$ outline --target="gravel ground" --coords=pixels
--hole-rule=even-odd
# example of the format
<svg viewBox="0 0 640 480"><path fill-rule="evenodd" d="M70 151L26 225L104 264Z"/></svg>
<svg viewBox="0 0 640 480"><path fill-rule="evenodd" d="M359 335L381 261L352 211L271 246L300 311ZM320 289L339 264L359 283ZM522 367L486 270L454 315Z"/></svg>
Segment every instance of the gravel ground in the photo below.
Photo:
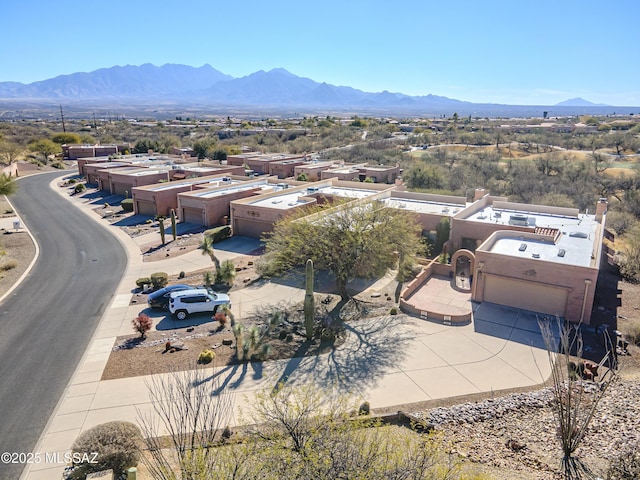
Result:
<svg viewBox="0 0 640 480"><path fill-rule="evenodd" d="M8 270L0 270L0 296L14 285L30 264L35 254L35 245L26 231L15 232L11 229L8 230L0 229L0 252L4 251L4 255L0 255L0 265L12 260L17 261L17 266ZM9 218L15 218L15 216L3 213L12 208L6 200L4 196L0 196L0 215Z"/></svg>
<svg viewBox="0 0 640 480"><path fill-rule="evenodd" d="M456 451L483 468L486 472L499 479L559 479L558 470L560 463L560 444L556 435L556 424L551 406L552 396L550 389L544 388L532 392L512 394L497 398L414 412L416 416L434 424L436 429L442 431L447 441L452 443ZM638 349L632 349L633 358L627 357L620 379L609 388L600 403L584 440L576 455L584 461L594 472L603 478L610 459L626 447L640 444L640 408L636 405L640 394L640 385L637 365Z"/></svg>

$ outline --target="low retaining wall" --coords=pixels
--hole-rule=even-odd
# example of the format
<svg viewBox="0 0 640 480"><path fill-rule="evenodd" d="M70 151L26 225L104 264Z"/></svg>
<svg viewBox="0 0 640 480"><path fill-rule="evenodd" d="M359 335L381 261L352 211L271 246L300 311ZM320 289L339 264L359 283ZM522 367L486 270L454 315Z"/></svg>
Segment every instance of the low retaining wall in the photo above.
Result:
<svg viewBox="0 0 640 480"><path fill-rule="evenodd" d="M400 310L408 314L427 320L440 322L447 325L457 324L458 325L471 323L471 313L456 315L449 315L437 312L426 312L418 309L407 301L432 275L449 276L453 270L452 265L439 263L435 258L409 283L401 293L399 304Z"/></svg>

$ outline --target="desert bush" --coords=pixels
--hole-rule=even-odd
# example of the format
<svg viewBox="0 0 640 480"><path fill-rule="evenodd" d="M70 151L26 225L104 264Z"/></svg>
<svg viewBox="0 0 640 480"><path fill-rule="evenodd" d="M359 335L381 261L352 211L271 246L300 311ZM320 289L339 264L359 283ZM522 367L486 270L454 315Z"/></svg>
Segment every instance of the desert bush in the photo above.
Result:
<svg viewBox="0 0 640 480"><path fill-rule="evenodd" d="M152 319L147 315L142 313L135 317L132 321L132 326L136 332L140 333L141 338L144 338L149 330L151 330L153 324Z"/></svg>
<svg viewBox="0 0 640 480"><path fill-rule="evenodd" d="M13 259L9 259L11 260L7 260L2 263L0 263L0 270L3 271L7 271L15 268L19 265L18 264L17 260Z"/></svg>
<svg viewBox="0 0 640 480"><path fill-rule="evenodd" d="M63 170L66 168L63 162L59 161L58 161L51 163L51 167L61 170Z"/></svg>
<svg viewBox="0 0 640 480"><path fill-rule="evenodd" d="M359 407L358 412L359 415L370 415L370 405L368 401L364 401Z"/></svg>
<svg viewBox="0 0 640 480"><path fill-rule="evenodd" d="M202 351L201 351L198 357L197 363L200 364L207 364L211 363L214 359L216 355L212 350L206 349Z"/></svg>
<svg viewBox="0 0 640 480"><path fill-rule="evenodd" d="M133 199L128 198L123 200L122 201L120 205L123 211L128 212L133 212L134 208Z"/></svg>
<svg viewBox="0 0 640 480"><path fill-rule="evenodd" d="M71 185L76 183L78 181L74 178L70 178L68 181L68 185L69 184Z"/></svg>
<svg viewBox="0 0 640 480"><path fill-rule="evenodd" d="M136 283L137 287L141 289L144 289L146 285L150 285L151 283L151 279L147 277L137 278Z"/></svg>
<svg viewBox="0 0 640 480"><path fill-rule="evenodd" d="M204 234L205 237L209 237L211 239L212 243L216 243L230 237L232 233L230 226L219 226L205 231Z"/></svg>
<svg viewBox="0 0 640 480"><path fill-rule="evenodd" d="M390 310L390 315L396 315L398 314L398 310L397 307L392 307Z"/></svg>
<svg viewBox="0 0 640 480"><path fill-rule="evenodd" d="M157 272L152 274L151 274L150 278L151 282L152 285L155 290L163 288L167 285L168 281L168 274L164 272Z"/></svg>
<svg viewBox="0 0 640 480"><path fill-rule="evenodd" d="M215 276L215 283L223 283L231 286L236 274L235 267L234 263L230 260L225 260L216 271Z"/></svg>
<svg viewBox="0 0 640 480"><path fill-rule="evenodd" d="M631 343L636 345L640 345L640 320L630 320L625 322L624 326L620 327L626 339Z"/></svg>
<svg viewBox="0 0 640 480"><path fill-rule="evenodd" d="M185 277L185 273L184 271L180 271L178 277L179 279L183 279Z"/></svg>
<svg viewBox="0 0 640 480"><path fill-rule="evenodd" d="M98 425L82 433L74 443L72 447L72 452L80 457L84 461L73 464L74 468L69 477L75 480L84 480L87 474L112 468L117 477L127 469L138 464L140 457L140 447L143 441L140 429L131 422L115 421ZM88 463L93 460L97 463ZM97 453L96 459L92 457Z"/></svg>
<svg viewBox="0 0 640 480"><path fill-rule="evenodd" d="M85 184L81 183L79 183L75 185L74 189L74 193L80 193L86 190L86 188Z"/></svg>

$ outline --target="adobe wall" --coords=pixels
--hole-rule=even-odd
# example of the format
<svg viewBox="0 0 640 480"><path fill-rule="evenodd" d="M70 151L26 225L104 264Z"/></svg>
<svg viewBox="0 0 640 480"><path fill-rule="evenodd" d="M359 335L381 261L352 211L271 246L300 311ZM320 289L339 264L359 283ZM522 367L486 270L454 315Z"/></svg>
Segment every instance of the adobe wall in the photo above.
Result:
<svg viewBox="0 0 640 480"><path fill-rule="evenodd" d="M146 201L153 202L156 207L156 211L158 215L162 215L169 216L171 208L178 211L178 199L177 197L179 193L191 191L191 185L187 184L178 184L169 189L157 191L136 187L132 188L132 196L136 210L137 208L137 201Z"/></svg>
<svg viewBox="0 0 640 480"><path fill-rule="evenodd" d="M472 295L473 301L484 301L485 275L493 275L510 279L515 279L536 284L568 289L568 294L565 318L570 321L575 322L580 321L585 295L585 279L592 283L588 286L586 304L583 321L589 325L598 274L598 270L593 268L559 264L554 262L547 262L531 258L522 258L506 255L497 254L481 250L475 250L476 265Z"/></svg>

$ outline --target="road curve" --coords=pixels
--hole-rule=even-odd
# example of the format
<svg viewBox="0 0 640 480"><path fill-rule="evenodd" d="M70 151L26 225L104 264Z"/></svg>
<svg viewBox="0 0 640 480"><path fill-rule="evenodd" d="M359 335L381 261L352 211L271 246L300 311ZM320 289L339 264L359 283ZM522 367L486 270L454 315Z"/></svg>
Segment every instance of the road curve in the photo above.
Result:
<svg viewBox="0 0 640 480"><path fill-rule="evenodd" d="M0 304L0 410L2 417L0 424L0 452L31 452L80 360L126 268L126 252L114 236L48 187L53 178L69 172L50 173L20 178L18 191L10 200L38 243L41 252L33 268L17 289ZM0 463L0 479L18 479L25 465Z"/></svg>

